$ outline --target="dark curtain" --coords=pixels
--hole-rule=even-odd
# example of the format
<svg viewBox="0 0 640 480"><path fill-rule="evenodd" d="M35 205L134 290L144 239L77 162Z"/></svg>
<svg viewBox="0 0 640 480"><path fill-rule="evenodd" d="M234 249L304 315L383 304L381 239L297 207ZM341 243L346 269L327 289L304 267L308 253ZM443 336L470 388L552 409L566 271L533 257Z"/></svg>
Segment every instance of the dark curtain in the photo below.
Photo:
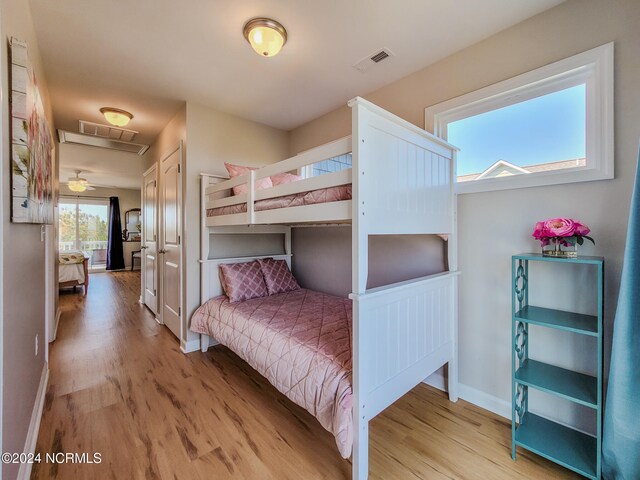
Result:
<svg viewBox="0 0 640 480"><path fill-rule="evenodd" d="M106 270L115 270L124 269L125 267L123 251L123 243L119 202L118 197L109 197L110 205L110 216L108 242L107 259Z"/></svg>

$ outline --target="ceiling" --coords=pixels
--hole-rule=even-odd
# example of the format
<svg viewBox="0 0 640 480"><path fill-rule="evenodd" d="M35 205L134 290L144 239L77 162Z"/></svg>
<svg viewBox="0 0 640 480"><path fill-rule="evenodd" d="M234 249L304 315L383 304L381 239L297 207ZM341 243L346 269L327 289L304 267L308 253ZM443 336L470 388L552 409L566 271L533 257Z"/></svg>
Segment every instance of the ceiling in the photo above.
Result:
<svg viewBox="0 0 640 480"><path fill-rule="evenodd" d="M136 143L151 143L185 101L192 101L287 131L345 104L350 98L371 92L534 15L559 4L564 0L319 0L139 0L123 2L103 0L29 0L54 112L56 127L77 132L79 119L104 123L98 108L111 106L131 111L135 117L127 127L140 132ZM288 30L288 41L279 56L264 59L255 54L243 37L242 28L247 20L256 16L269 16L281 22ZM351 66L383 48L390 50L394 55L364 73Z"/></svg>
<svg viewBox="0 0 640 480"><path fill-rule="evenodd" d="M75 176L75 170L82 170L80 176L87 179L90 185L99 187L114 188L140 189L143 170L142 158L136 154L111 150L95 147L65 143L59 146L60 152L60 184L66 184L69 178ZM65 187L62 192L68 193Z"/></svg>

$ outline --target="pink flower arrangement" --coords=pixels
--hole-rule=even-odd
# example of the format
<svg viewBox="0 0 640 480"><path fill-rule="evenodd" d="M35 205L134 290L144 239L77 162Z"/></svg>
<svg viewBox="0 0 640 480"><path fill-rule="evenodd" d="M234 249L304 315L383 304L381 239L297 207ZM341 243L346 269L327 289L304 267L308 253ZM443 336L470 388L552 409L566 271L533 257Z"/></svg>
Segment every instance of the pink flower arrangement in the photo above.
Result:
<svg viewBox="0 0 640 480"><path fill-rule="evenodd" d="M590 228L578 221L568 218L560 217L545 220L536 223L532 236L541 243L541 246L546 246L553 242L557 245L570 246L575 244L582 245L585 238L595 244L593 238L589 237Z"/></svg>

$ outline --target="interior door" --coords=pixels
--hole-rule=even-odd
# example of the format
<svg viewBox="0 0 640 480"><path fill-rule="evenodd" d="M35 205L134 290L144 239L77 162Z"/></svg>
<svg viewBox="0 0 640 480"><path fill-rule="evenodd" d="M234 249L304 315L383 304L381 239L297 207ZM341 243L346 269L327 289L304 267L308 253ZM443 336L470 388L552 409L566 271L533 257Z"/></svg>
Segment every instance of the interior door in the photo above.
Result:
<svg viewBox="0 0 640 480"><path fill-rule="evenodd" d="M181 146L162 160L161 165L161 187L160 206L161 228L159 258L162 276L161 283L162 294L160 299L162 307L162 322L180 339L181 321L181 233L181 203L182 199L181 178Z"/></svg>
<svg viewBox="0 0 640 480"><path fill-rule="evenodd" d="M157 179L157 168L154 166L144 174L143 178L142 193L142 256L142 290L143 302L153 313L157 315L157 309L158 301L157 297L158 283L158 270L159 266L157 260L157 204L158 200L157 195L158 190Z"/></svg>

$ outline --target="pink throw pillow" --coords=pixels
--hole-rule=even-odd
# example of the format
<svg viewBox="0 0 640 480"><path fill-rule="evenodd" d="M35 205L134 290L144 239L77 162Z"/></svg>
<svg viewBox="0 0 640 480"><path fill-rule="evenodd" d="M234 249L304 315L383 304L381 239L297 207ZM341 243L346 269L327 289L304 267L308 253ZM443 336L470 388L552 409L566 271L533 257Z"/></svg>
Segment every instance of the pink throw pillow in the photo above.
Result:
<svg viewBox="0 0 640 480"><path fill-rule="evenodd" d="M290 271L287 264L284 260L275 260L271 258L267 258L265 259L259 259L258 261L262 270L267 288L270 295L301 289L296 280Z"/></svg>
<svg viewBox="0 0 640 480"><path fill-rule="evenodd" d="M224 164L231 178L235 178L236 177L247 173L252 170L257 170L257 168L231 164L226 162ZM273 187L271 177L264 177L266 178L258 179L255 183L257 189L265 189ZM237 186L233 187L233 195L239 195L245 193L247 190L247 186L244 184Z"/></svg>
<svg viewBox="0 0 640 480"><path fill-rule="evenodd" d="M272 182L273 186L275 186L283 184L292 183L296 181L303 179L301 176L286 172L271 176L270 178Z"/></svg>
<svg viewBox="0 0 640 480"><path fill-rule="evenodd" d="M222 277L224 290L230 302L236 302L255 298L268 296L268 291L262 271L261 265L256 261L231 264L221 264L220 269Z"/></svg>

